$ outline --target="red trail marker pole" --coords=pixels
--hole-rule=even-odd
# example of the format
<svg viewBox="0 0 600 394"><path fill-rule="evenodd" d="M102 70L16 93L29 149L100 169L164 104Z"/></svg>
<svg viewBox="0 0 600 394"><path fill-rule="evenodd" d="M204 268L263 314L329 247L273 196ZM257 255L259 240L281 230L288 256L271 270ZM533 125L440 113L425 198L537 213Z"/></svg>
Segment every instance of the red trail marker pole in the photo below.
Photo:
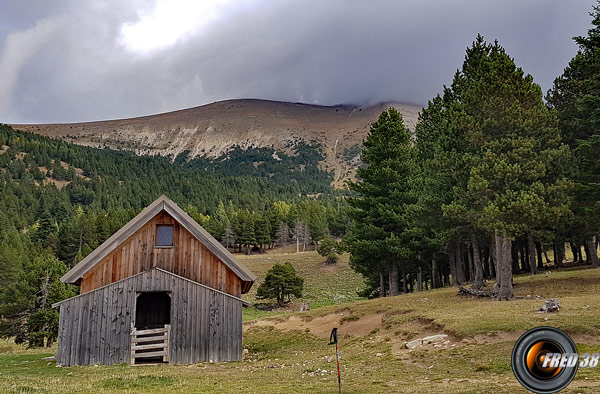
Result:
<svg viewBox="0 0 600 394"><path fill-rule="evenodd" d="M338 339L337 332L337 328L333 328L331 333L330 336L330 341L328 345L332 345L335 344L336 348L337 372L338 370L338 382L339 394L341 394L341 375L339 359Z"/></svg>

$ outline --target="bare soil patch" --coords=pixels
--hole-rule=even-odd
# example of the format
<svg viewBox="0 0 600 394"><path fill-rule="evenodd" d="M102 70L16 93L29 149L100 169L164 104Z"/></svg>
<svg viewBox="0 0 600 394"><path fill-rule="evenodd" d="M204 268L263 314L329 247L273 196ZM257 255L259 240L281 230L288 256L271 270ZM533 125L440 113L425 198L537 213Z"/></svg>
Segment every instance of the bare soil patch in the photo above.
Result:
<svg viewBox="0 0 600 394"><path fill-rule="evenodd" d="M348 335L356 337L366 336L374 330L379 329L382 324L383 313L362 316L355 320L341 322L342 319L349 316L350 311L346 309L341 311L323 316L314 318L309 321L304 320L301 316L294 315L285 320L277 319L265 319L250 323L244 326L247 328L252 326L259 327L271 326L279 330L294 330L307 331L316 336L324 338L329 338L332 328L338 327L338 335Z"/></svg>
<svg viewBox="0 0 600 394"><path fill-rule="evenodd" d="M70 183L70 181L64 180L59 180L52 178L47 178L42 182L46 185L50 184L54 184L59 190L61 189Z"/></svg>

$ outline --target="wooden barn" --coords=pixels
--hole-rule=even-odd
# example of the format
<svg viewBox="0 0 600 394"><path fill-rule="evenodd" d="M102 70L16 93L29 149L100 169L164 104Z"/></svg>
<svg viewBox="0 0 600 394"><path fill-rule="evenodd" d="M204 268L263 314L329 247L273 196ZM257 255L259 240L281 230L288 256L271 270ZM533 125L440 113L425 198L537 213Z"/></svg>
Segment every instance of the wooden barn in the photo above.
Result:
<svg viewBox="0 0 600 394"><path fill-rule="evenodd" d="M80 285L80 295L55 304L60 310L58 341L57 364L65 366L75 365L156 362L187 363L240 360L242 355L242 307L249 304L239 297L250 289L256 277L225 248L179 207L165 196L161 196L62 277L60 281Z"/></svg>

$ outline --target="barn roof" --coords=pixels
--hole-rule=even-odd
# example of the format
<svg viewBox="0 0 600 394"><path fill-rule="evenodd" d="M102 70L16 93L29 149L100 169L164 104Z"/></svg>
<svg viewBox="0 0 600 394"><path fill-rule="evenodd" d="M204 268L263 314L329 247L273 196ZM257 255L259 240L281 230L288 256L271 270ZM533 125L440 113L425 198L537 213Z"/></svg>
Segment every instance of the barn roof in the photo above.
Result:
<svg viewBox="0 0 600 394"><path fill-rule="evenodd" d="M153 267L152 269L135 274L131 276L112 283L107 284L83 294L79 294L70 298L52 304L52 308L58 307L68 301L78 298L85 297L95 292L100 291L108 287L114 286L119 283L129 281L136 277L144 275L147 279L152 277L148 275L153 275L153 272L156 272L174 277L178 279L190 282L197 286L205 288L228 297L232 298L241 302L243 307L247 307L251 305L249 302L241 298L219 290L176 274L158 267Z"/></svg>
<svg viewBox="0 0 600 394"><path fill-rule="evenodd" d="M109 238L102 244L59 279L65 283L76 283L81 279L83 275L114 250L123 242L159 213L165 211L184 227L216 256L244 282L254 282L256 277L245 265L240 262L223 246L174 202L164 195L160 197Z"/></svg>

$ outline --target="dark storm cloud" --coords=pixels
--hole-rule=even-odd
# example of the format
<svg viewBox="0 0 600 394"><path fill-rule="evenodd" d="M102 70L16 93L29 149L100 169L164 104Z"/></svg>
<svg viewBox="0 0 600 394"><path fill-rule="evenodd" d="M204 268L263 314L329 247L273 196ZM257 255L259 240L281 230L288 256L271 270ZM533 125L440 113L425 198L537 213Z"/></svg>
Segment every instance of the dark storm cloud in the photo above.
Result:
<svg viewBox="0 0 600 394"><path fill-rule="evenodd" d="M159 6L159 15L170 15L169 4L184 2L110 1L99 2L24 0L0 5L0 122L59 122L116 118L155 113L198 105L222 99L247 97L326 104L390 101L423 104L448 84L463 59L465 49L479 32L489 40L498 39L516 61L546 91L577 50L571 36L584 34L588 30L593 0L505 0L501 1L463 0L378 0L329 0L233 1L214 8L215 12L202 26L194 26L194 12L175 14L169 25L156 22L154 7ZM142 31L152 49L131 47L122 33L141 20L146 20L151 29ZM202 17L209 11L195 10Z"/></svg>

